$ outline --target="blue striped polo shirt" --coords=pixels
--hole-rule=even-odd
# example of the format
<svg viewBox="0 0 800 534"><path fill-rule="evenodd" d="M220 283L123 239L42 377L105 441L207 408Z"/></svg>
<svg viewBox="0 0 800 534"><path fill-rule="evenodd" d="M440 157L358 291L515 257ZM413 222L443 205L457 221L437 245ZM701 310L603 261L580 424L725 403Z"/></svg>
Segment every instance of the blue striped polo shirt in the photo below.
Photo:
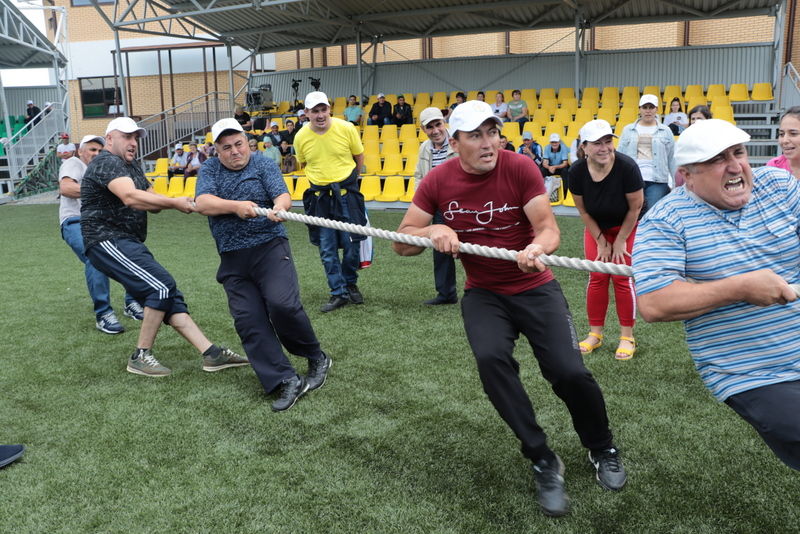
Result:
<svg viewBox="0 0 800 534"><path fill-rule="evenodd" d="M753 171L754 187L750 201L740 210L720 210L706 203L681 186L656 204L645 216L638 227L633 252L633 270L637 294L641 295L664 288L676 280L698 282L712 281L768 267L791 284L800 282L800 183L784 170L770 167L762 167ZM721 307L685 322L687 343L700 377L715 397L720 400L744 391L786 381L800 380L800 299L786 305L757 306L742 302Z"/></svg>

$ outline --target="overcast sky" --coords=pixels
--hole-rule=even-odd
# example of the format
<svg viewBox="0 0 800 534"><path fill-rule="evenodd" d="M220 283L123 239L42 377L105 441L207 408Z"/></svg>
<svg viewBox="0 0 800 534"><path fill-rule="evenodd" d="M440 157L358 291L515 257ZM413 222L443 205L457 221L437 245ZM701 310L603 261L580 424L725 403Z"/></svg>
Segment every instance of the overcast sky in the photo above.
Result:
<svg viewBox="0 0 800 534"><path fill-rule="evenodd" d="M5 70L0 70L3 85L7 87L18 86L29 86L50 85L50 78L48 73L48 69L9 69ZM30 19L43 35L47 35L45 31L44 12L42 9L27 9L31 4L18 0L11 0L11 2L17 6L24 15ZM41 7L41 1L37 4ZM32 2L34 6L37 2Z"/></svg>

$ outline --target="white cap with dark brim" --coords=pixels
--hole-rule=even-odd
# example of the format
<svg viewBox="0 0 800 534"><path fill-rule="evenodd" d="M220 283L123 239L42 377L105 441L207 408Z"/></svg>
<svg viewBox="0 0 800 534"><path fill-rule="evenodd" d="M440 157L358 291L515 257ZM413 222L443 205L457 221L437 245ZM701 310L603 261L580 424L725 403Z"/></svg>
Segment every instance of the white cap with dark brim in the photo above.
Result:
<svg viewBox="0 0 800 534"><path fill-rule="evenodd" d="M84 148L84 146L90 142L98 142L101 146L105 146L105 139L100 136L90 135L86 135L80 140L79 148Z"/></svg>
<svg viewBox="0 0 800 534"><path fill-rule="evenodd" d="M682 132L675 145L674 158L676 166L688 165L708 161L730 147L750 141L750 135L727 121L719 119L709 119L707 120L697 121Z"/></svg>
<svg viewBox="0 0 800 534"><path fill-rule="evenodd" d="M330 105L329 100L327 96L324 92L319 91L315 91L307 94L304 100L305 109L311 110L316 106L321 104Z"/></svg>
<svg viewBox="0 0 800 534"><path fill-rule="evenodd" d="M244 133L244 131L240 123L235 118L227 118L217 121L212 127L212 139L215 144L220 136L227 131L235 130L233 131Z"/></svg>
<svg viewBox="0 0 800 534"><path fill-rule="evenodd" d="M140 138L145 138L147 135L147 131L143 128L139 127L134 120L128 117L118 117L109 122L106 131L106 135L115 130L125 133L132 133L137 132Z"/></svg>
<svg viewBox="0 0 800 534"><path fill-rule="evenodd" d="M587 122L580 130L579 135L581 142L594 142L606 136L618 137L613 132L609 123L601 118Z"/></svg>
<svg viewBox="0 0 800 534"><path fill-rule="evenodd" d="M491 107L488 103L476 100L472 100L458 105L449 116L449 134L452 138L456 131L462 131L467 132L477 130L486 120L493 120L499 128L502 128L502 120L494 115Z"/></svg>

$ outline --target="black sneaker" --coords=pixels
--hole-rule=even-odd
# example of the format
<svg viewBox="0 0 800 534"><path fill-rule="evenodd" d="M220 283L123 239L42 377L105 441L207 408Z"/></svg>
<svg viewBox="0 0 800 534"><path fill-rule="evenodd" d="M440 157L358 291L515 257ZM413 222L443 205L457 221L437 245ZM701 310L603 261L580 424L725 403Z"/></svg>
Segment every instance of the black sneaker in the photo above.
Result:
<svg viewBox="0 0 800 534"><path fill-rule="evenodd" d="M350 301L354 304L364 304L364 299L362 294L358 289L357 285L348 285L347 289L349 293L349 297Z"/></svg>
<svg viewBox="0 0 800 534"><path fill-rule="evenodd" d="M621 490L626 483L627 477L619 452L616 448L613 447L596 453L589 451L588 457L590 462L596 470L596 478L600 486L606 489L616 491Z"/></svg>
<svg viewBox="0 0 800 534"><path fill-rule="evenodd" d="M323 352L323 357L315 360L309 359L308 362L308 370L306 376L306 380L308 387L308 391L312 391L323 386L326 380L327 374L332 364L332 360L328 355Z"/></svg>
<svg viewBox="0 0 800 534"><path fill-rule="evenodd" d="M319 309L323 313L327 313L333 311L342 307L346 306L350 301L349 299L341 296L332 296L329 301Z"/></svg>
<svg viewBox="0 0 800 534"><path fill-rule="evenodd" d="M537 494L537 500L546 516L557 517L567 515L569 508L569 498L565 491L563 473L564 475L564 464L556 454L555 461L548 462L545 460L540 460L532 465L532 467Z"/></svg>
<svg viewBox="0 0 800 534"><path fill-rule="evenodd" d="M430 306L447 305L456 304L458 301L457 297L455 298L446 298L439 295L435 298L424 301L423 304Z"/></svg>
<svg viewBox="0 0 800 534"><path fill-rule="evenodd" d="M286 380L284 380L278 388L278 399L272 403L272 410L276 412L287 410L293 406L296 402L308 389L308 385L303 377L296 376Z"/></svg>

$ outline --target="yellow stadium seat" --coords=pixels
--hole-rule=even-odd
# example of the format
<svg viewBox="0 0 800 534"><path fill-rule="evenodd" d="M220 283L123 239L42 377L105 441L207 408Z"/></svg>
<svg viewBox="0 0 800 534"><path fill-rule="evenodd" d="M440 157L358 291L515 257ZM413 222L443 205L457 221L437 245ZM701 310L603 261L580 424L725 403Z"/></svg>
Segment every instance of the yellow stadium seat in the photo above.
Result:
<svg viewBox="0 0 800 534"><path fill-rule="evenodd" d="M539 104L539 108L547 111L551 114L555 113L555 110L558 109L558 102L554 99L541 99L540 97ZM529 109L529 115L533 110Z"/></svg>
<svg viewBox="0 0 800 534"><path fill-rule="evenodd" d="M403 170L399 174L403 176L414 176L415 171L418 160L418 154L407 156L405 161Z"/></svg>
<svg viewBox="0 0 800 534"><path fill-rule="evenodd" d="M379 155L375 154L365 154L364 161L364 170L363 174L374 175L380 174L381 170L381 160Z"/></svg>
<svg viewBox="0 0 800 534"><path fill-rule="evenodd" d="M380 140L383 144L388 140L398 140L398 130L397 126L392 124L393 125L384 125L380 133Z"/></svg>
<svg viewBox="0 0 800 534"><path fill-rule="evenodd" d="M380 178L376 175L369 174L362 176L359 190L363 196L365 201L372 201L381 193L380 184Z"/></svg>
<svg viewBox="0 0 800 534"><path fill-rule="evenodd" d="M265 146L263 141L258 141L257 144L257 148L259 151L263 151L265 150Z"/></svg>
<svg viewBox="0 0 800 534"><path fill-rule="evenodd" d="M399 174L403 169L403 165L402 156L398 153L393 154L385 155L381 175L390 175Z"/></svg>
<svg viewBox="0 0 800 534"><path fill-rule="evenodd" d="M594 99L585 97L581 100L579 109L585 109L589 110L592 114L596 114L599 107L599 99Z"/></svg>
<svg viewBox="0 0 800 534"><path fill-rule="evenodd" d="M196 175L185 179L183 194L180 196L185 196L193 199L196 195L196 185L197 179Z"/></svg>
<svg viewBox="0 0 800 534"><path fill-rule="evenodd" d="M575 207L575 205L574 200L572 196L571 191L567 191L566 196L562 202L562 206Z"/></svg>
<svg viewBox="0 0 800 534"><path fill-rule="evenodd" d="M728 95L731 102L737 102L746 101L750 100L750 96L748 88L746 84L740 84L731 84Z"/></svg>
<svg viewBox="0 0 800 534"><path fill-rule="evenodd" d="M413 107L414 105L415 107L415 99L413 94L411 93L403 93L403 96L407 104L408 104Z"/></svg>
<svg viewBox="0 0 800 534"><path fill-rule="evenodd" d="M599 102L600 98L600 93L599 88L595 87L584 87L581 92L581 98L586 99L593 100Z"/></svg>
<svg viewBox="0 0 800 534"><path fill-rule="evenodd" d="M677 97L683 102L685 101L681 87L677 85L667 85L664 90L663 95L663 99L664 103L668 106L672 99Z"/></svg>
<svg viewBox="0 0 800 534"><path fill-rule="evenodd" d="M418 134L418 141L421 143L429 139L423 128L420 128Z"/></svg>
<svg viewBox="0 0 800 534"><path fill-rule="evenodd" d="M286 101L280 101L277 108L276 112L278 115L282 115L288 113L290 106L290 102Z"/></svg>
<svg viewBox="0 0 800 534"><path fill-rule="evenodd" d="M580 108L575 112L574 122L578 123L581 126L586 123L594 119L594 113L592 110L585 108Z"/></svg>
<svg viewBox="0 0 800 534"><path fill-rule="evenodd" d="M559 109L563 109L567 111L571 114L574 114L578 108L578 103L577 99L573 98L566 98L560 101L559 100L560 104Z"/></svg>
<svg viewBox="0 0 800 534"><path fill-rule="evenodd" d="M382 202L397 202L405 193L405 179L401 176L392 175L386 177L382 193L376 196L375 200Z"/></svg>
<svg viewBox="0 0 800 534"><path fill-rule="evenodd" d="M582 126L589 121L582 122L580 123L575 121L568 124L567 129L565 136L568 139L573 140L579 136L579 131ZM570 143L566 144L571 144L570 140Z"/></svg>
<svg viewBox="0 0 800 534"><path fill-rule="evenodd" d="M555 88L541 88L539 94L539 100L557 100L557 96Z"/></svg>
<svg viewBox="0 0 800 534"><path fill-rule="evenodd" d="M617 123L623 122L621 123L628 124L634 122L638 119L639 114L638 107L625 107L620 110L619 115Z"/></svg>
<svg viewBox="0 0 800 534"><path fill-rule="evenodd" d="M213 137L211 132L207 132L205 135L205 142L208 143L213 143Z"/></svg>
<svg viewBox="0 0 800 534"><path fill-rule="evenodd" d="M542 133L542 128L541 123L535 120L527 122L523 125L522 132L531 132L535 136L540 136ZM547 122L545 123L549 122L549 118ZM511 138L508 139L511 140Z"/></svg>
<svg viewBox="0 0 800 534"><path fill-rule="evenodd" d="M336 109L337 113L342 113L344 109L348 106L348 102L346 97L341 96L339 97L335 97L334 100L333 107Z"/></svg>
<svg viewBox="0 0 800 534"><path fill-rule="evenodd" d="M574 88L570 87L563 87L558 89L558 97L557 99L559 103L563 103L564 100L571 99L575 99L576 97L575 93Z"/></svg>
<svg viewBox="0 0 800 534"><path fill-rule="evenodd" d="M400 153L403 157L417 156L419 151L419 147L420 145L415 138L414 140L410 141L404 142Z"/></svg>
<svg viewBox="0 0 800 534"><path fill-rule="evenodd" d="M514 137L518 137L520 134L520 127L519 123L515 122L508 122L504 123L501 130L501 134L509 138Z"/></svg>
<svg viewBox="0 0 800 534"><path fill-rule="evenodd" d="M290 195L292 195L294 190L294 180L292 176L293 175L283 175L283 178L286 185L288 191Z"/></svg>
<svg viewBox="0 0 800 534"><path fill-rule="evenodd" d="M146 173L146 177L150 178L154 178L160 176L166 176L168 172L169 160L168 158L157 158L155 166L153 172Z"/></svg>
<svg viewBox="0 0 800 534"><path fill-rule="evenodd" d="M622 135L625 126L626 126L634 121L631 121L625 122L620 119L614 128L614 134L618 136L618 137Z"/></svg>
<svg viewBox="0 0 800 534"><path fill-rule="evenodd" d="M648 85L643 88L642 94L652 94L656 96L660 99L661 99L661 94L660 87L658 86L652 85Z"/></svg>
<svg viewBox="0 0 800 534"><path fill-rule="evenodd" d="M733 107L730 105L716 105L716 106L712 104L711 109L712 115L716 118L724 120L731 122L735 124Z"/></svg>
<svg viewBox="0 0 800 534"><path fill-rule="evenodd" d="M184 152L188 154L190 148L188 143L184 143L183 146L183 148Z"/></svg>
<svg viewBox="0 0 800 534"><path fill-rule="evenodd" d="M183 196L184 190L184 177L177 175L172 177L169 181L169 185L167 195L171 198L175 198Z"/></svg>
<svg viewBox="0 0 800 534"><path fill-rule="evenodd" d="M619 104L619 89L616 87L606 86L608 87L604 87L602 91L601 102L603 102L603 106L606 106L608 104Z"/></svg>
<svg viewBox="0 0 800 534"><path fill-rule="evenodd" d="M373 140L379 140L379 127L376 125L366 125L363 132L362 137L362 141Z"/></svg>
<svg viewBox="0 0 800 534"><path fill-rule="evenodd" d="M159 176L155 178L153 185L153 192L167 197L168 191L168 180L167 176Z"/></svg>
<svg viewBox="0 0 800 534"><path fill-rule="evenodd" d="M527 103L529 107L534 108L537 106L538 100L535 89L521 89L521 99Z"/></svg>
<svg viewBox="0 0 800 534"><path fill-rule="evenodd" d="M751 95L751 100L756 101L767 101L774 100L774 98L771 84L767 83L754 83Z"/></svg>
<svg viewBox="0 0 800 534"><path fill-rule="evenodd" d="M437 91L432 94L431 99L431 107L439 107L444 108L447 104L447 94L442 91Z"/></svg>
<svg viewBox="0 0 800 534"><path fill-rule="evenodd" d="M414 108L415 111L419 110L420 112L424 109L430 106L430 94L427 92L420 92L416 94Z"/></svg>
<svg viewBox="0 0 800 534"><path fill-rule="evenodd" d="M693 98L701 98L705 101L705 94L702 85L692 84L694 85L687 85L684 95L685 100L689 101Z"/></svg>
<svg viewBox="0 0 800 534"><path fill-rule="evenodd" d="M618 110L611 108L599 108L595 118L605 120L613 127L617 121L617 116Z"/></svg>
<svg viewBox="0 0 800 534"><path fill-rule="evenodd" d="M718 96L727 96L724 84L710 84L706 92L706 97L709 101L713 100L713 97Z"/></svg>
<svg viewBox="0 0 800 534"><path fill-rule="evenodd" d="M715 106L730 106L731 101L727 95L724 94L720 95L718 94L708 98L710 102L712 108Z"/></svg>
<svg viewBox="0 0 800 534"><path fill-rule="evenodd" d="M400 153L399 141L396 138L394 139L387 140L382 143L380 153L383 156Z"/></svg>
<svg viewBox="0 0 800 534"><path fill-rule="evenodd" d="M380 153L380 144L378 140L369 140L363 141L364 151L365 154L376 154L376 155Z"/></svg>
<svg viewBox="0 0 800 534"><path fill-rule="evenodd" d="M305 176L299 176L293 190L291 194L291 200L302 200L305 192L310 186L309 179Z"/></svg>
<svg viewBox="0 0 800 534"><path fill-rule="evenodd" d="M562 108L558 108L554 114L553 121L558 122L565 124L572 122L573 118L570 110Z"/></svg>
<svg viewBox="0 0 800 534"><path fill-rule="evenodd" d="M415 190L415 180L412 178L408 180L408 184L407 189L404 195L400 199L400 201L405 202L412 202Z"/></svg>
<svg viewBox="0 0 800 534"><path fill-rule="evenodd" d="M513 98L513 89L506 89L501 91L504 95L504 99L506 103L510 102Z"/></svg>
<svg viewBox="0 0 800 534"><path fill-rule="evenodd" d="M533 111L533 121L542 124L549 122L551 118L552 112L546 109L538 108Z"/></svg>
<svg viewBox="0 0 800 534"><path fill-rule="evenodd" d="M405 124L400 127L398 136L399 140L404 143L408 141L412 140L417 141L417 134L416 125L412 124Z"/></svg>
<svg viewBox="0 0 800 534"><path fill-rule="evenodd" d="M545 144L549 142L549 138L553 133L557 133L560 137L564 135L565 131L564 125L562 122L552 121L545 126L544 132Z"/></svg>
<svg viewBox="0 0 800 534"><path fill-rule="evenodd" d="M699 105L706 106L708 102L704 96L695 96L689 98L686 107L687 110L691 110L693 108Z"/></svg>

